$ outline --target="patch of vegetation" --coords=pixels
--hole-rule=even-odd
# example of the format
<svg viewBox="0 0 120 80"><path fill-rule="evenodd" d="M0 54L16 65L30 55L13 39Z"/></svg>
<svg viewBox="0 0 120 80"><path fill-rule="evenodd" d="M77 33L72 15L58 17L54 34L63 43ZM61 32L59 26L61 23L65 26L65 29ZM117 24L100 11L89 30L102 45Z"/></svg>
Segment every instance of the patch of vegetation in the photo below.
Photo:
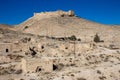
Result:
<svg viewBox="0 0 120 80"><path fill-rule="evenodd" d="M75 35L70 36L72 37L68 37L69 40L76 41L77 39Z"/></svg>
<svg viewBox="0 0 120 80"><path fill-rule="evenodd" d="M80 37L78 40L79 41L81 41Z"/></svg>
<svg viewBox="0 0 120 80"><path fill-rule="evenodd" d="M22 73L22 69L18 70L14 73L18 74L21 74Z"/></svg>
<svg viewBox="0 0 120 80"><path fill-rule="evenodd" d="M77 78L77 80L87 80L84 78Z"/></svg>
<svg viewBox="0 0 120 80"><path fill-rule="evenodd" d="M42 44L41 49L44 49L44 46Z"/></svg>
<svg viewBox="0 0 120 80"><path fill-rule="evenodd" d="M27 29L28 27L29 26L25 26L24 29Z"/></svg>
<svg viewBox="0 0 120 80"><path fill-rule="evenodd" d="M99 70L96 71L98 72L96 73L101 74L101 71Z"/></svg>
<svg viewBox="0 0 120 80"><path fill-rule="evenodd" d="M26 43L31 41L31 38L28 38L26 37L20 40L24 43Z"/></svg>
<svg viewBox="0 0 120 80"><path fill-rule="evenodd" d="M72 74L70 75L74 77L76 75Z"/></svg>
<svg viewBox="0 0 120 80"><path fill-rule="evenodd" d="M75 64L70 64L71 66L75 66Z"/></svg>
<svg viewBox="0 0 120 80"><path fill-rule="evenodd" d="M36 80L34 79L29 79L32 80Z"/></svg>
<svg viewBox="0 0 120 80"><path fill-rule="evenodd" d="M97 33L94 38L94 42L98 43L99 41L100 43L100 38Z"/></svg>
<svg viewBox="0 0 120 80"><path fill-rule="evenodd" d="M107 78L104 76L100 76L99 79L101 80L105 80Z"/></svg>
<svg viewBox="0 0 120 80"><path fill-rule="evenodd" d="M120 73L120 69L118 72Z"/></svg>
<svg viewBox="0 0 120 80"><path fill-rule="evenodd" d="M73 41L81 41L81 39L80 38L76 39L78 38L74 35L73 35L69 37L58 37L60 38L52 37L47 37L49 38L62 41L70 40Z"/></svg>
<svg viewBox="0 0 120 80"><path fill-rule="evenodd" d="M15 80L11 78L9 79L7 80Z"/></svg>

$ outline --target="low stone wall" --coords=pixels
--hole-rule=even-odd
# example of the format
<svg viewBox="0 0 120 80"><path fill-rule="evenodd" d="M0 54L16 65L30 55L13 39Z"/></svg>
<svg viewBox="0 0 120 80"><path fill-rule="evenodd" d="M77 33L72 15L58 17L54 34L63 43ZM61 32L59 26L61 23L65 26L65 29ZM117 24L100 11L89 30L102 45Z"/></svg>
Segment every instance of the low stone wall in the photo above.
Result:
<svg viewBox="0 0 120 80"><path fill-rule="evenodd" d="M45 59L33 58L31 59L22 59L22 63L21 61L23 72L26 73L30 73L43 72L49 72L53 71L53 64L52 60Z"/></svg>

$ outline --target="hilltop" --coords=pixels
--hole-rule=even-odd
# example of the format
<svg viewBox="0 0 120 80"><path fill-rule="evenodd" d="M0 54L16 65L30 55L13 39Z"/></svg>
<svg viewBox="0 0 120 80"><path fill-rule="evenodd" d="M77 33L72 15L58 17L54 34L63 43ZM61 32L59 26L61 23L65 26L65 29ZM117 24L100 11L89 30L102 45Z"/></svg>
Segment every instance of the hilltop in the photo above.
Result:
<svg viewBox="0 0 120 80"><path fill-rule="evenodd" d="M103 40L109 42L118 42L120 41L119 36L120 38L120 27L115 27L111 25L107 25L101 24L84 19L76 16L74 11L71 10L67 12L59 10L59 11L48 12L34 13L33 17L32 17L20 24L15 27L17 31L21 31L19 32L34 34L43 36L60 37L66 37L74 35L78 37L79 39L80 37L82 41L86 41L89 42L93 41L93 38L95 34L98 34L101 38Z"/></svg>
<svg viewBox="0 0 120 80"><path fill-rule="evenodd" d="M13 30L12 26L13 28L13 26L5 24L0 24L0 29L2 29Z"/></svg>

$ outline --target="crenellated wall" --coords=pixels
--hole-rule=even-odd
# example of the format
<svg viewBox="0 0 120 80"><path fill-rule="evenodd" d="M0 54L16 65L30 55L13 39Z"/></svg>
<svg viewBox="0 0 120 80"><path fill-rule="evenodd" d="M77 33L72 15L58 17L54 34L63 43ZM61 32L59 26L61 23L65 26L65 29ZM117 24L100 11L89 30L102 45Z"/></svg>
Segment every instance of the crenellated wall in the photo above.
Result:
<svg viewBox="0 0 120 80"><path fill-rule="evenodd" d="M44 18L48 18L53 17L60 16L64 17L62 16L74 16L74 11L70 10L67 12L60 10L53 12L44 12L38 13L34 13L34 17L33 15L34 19L38 19L39 20Z"/></svg>

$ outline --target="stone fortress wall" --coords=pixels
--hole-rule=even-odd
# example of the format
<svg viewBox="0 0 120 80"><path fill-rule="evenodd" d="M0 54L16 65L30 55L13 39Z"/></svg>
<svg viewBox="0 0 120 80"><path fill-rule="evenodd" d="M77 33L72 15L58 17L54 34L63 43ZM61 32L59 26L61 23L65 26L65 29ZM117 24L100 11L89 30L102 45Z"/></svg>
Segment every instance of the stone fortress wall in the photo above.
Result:
<svg viewBox="0 0 120 80"><path fill-rule="evenodd" d="M61 11L63 10L59 10L55 12L44 12L38 13L34 13L34 17L33 15L34 19L40 20L41 19L53 17L60 16L74 16L74 11L70 10L67 12Z"/></svg>

